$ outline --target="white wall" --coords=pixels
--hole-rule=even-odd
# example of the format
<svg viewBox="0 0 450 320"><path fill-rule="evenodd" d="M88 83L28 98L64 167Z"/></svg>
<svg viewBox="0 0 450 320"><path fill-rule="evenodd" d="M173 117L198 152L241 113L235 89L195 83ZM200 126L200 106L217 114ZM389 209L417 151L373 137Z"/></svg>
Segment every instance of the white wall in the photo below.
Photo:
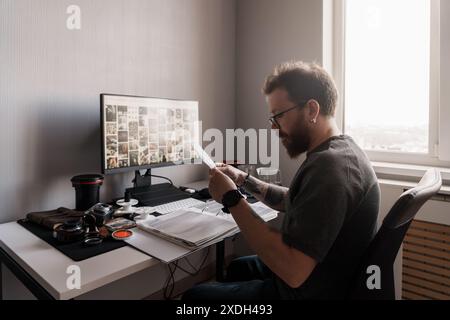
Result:
<svg viewBox="0 0 450 320"><path fill-rule="evenodd" d="M268 108L261 90L265 78L272 70L275 65L288 60L294 60L315 61L321 64L322 56L322 1L312 0L238 0L237 5L237 62L236 85L236 123L238 128L269 128ZM299 160L292 160L287 157L284 148L280 145L280 166L282 173L283 184L288 185L300 165Z"/></svg>
<svg viewBox="0 0 450 320"><path fill-rule="evenodd" d="M27 212L52 209L60 206L75 207L75 194L69 179L76 174L100 171L100 152L99 93L103 92L197 100L200 104L200 117L204 122L204 128L213 127L221 129L234 127L235 83L235 20L236 4L234 0L75 0L1 0L0 5L0 107L2 118L0 129L0 149L2 153L0 169L0 223L24 217ZM107 177L101 191L101 200L106 201L122 195L125 187L131 185L132 174L118 174ZM200 165L196 168L176 167L155 170L156 174L166 175L180 183L202 178L205 172ZM75 3L81 7L81 30L69 31L66 27L66 7Z"/></svg>

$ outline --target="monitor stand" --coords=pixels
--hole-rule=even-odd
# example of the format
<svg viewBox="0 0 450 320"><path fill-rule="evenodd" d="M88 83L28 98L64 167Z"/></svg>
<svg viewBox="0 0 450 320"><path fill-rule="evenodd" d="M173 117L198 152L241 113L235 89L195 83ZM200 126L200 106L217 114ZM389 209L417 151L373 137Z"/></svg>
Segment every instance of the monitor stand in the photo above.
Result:
<svg viewBox="0 0 450 320"><path fill-rule="evenodd" d="M135 176L133 180L132 180L134 188L145 187L151 187L151 169L147 169L144 175L141 175L140 171L139 170L135 170Z"/></svg>

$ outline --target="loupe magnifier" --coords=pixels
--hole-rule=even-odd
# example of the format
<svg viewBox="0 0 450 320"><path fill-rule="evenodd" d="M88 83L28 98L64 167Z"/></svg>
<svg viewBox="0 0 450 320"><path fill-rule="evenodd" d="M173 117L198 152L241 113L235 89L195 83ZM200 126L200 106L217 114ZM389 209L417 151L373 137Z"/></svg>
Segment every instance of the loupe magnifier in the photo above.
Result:
<svg viewBox="0 0 450 320"><path fill-rule="evenodd" d="M97 245L103 242L103 240L99 233L96 225L97 219L97 217L91 212L87 212L84 216L84 222L86 226L87 230L85 234L85 237L83 241L83 244L87 246L92 246Z"/></svg>
<svg viewBox="0 0 450 320"><path fill-rule="evenodd" d="M83 244L87 246L92 246L97 245L102 243L103 239L99 236L88 236L83 240Z"/></svg>

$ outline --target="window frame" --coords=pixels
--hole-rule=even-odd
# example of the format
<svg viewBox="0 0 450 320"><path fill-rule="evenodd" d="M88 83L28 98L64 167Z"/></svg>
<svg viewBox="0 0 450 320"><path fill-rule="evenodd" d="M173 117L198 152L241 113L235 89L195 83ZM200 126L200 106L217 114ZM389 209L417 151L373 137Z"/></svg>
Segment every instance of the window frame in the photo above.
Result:
<svg viewBox="0 0 450 320"><path fill-rule="evenodd" d="M405 164L433 166L438 166L450 168L450 161L444 161L439 158L439 151L443 146L439 145L440 124L445 123L439 118L440 110L440 57L441 53L440 48L441 44L440 29L440 0L431 0L431 26L430 30L431 34L430 60L430 83L429 134L429 154L399 152L391 151L382 151L364 150L371 161ZM324 5L324 64L332 73L340 93L338 103L341 107L337 109L336 119L341 130L345 133L345 43L346 25L345 20L346 6L347 0L339 0L329 1L325 0ZM325 41L331 41L332 52L331 56L327 60ZM332 13L331 32L325 21L330 19L330 11ZM327 38L327 32L331 35Z"/></svg>

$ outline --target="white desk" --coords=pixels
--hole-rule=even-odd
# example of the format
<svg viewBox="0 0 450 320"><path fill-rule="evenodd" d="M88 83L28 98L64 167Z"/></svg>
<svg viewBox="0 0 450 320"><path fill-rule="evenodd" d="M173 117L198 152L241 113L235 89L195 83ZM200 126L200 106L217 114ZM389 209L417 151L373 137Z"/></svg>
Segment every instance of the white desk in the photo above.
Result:
<svg viewBox="0 0 450 320"><path fill-rule="evenodd" d="M124 247L78 262L72 260L59 251L24 228L16 222L0 224L0 262L5 264L38 299L71 299L125 277L160 263L159 260L129 246ZM223 275L224 253L224 238L218 238L202 247L216 245L216 278L221 281ZM81 280L80 289L69 289L66 284L70 274L66 271L70 265L78 266L81 271ZM151 244L159 243L159 248L169 248L175 245L172 243L153 236ZM201 248L190 251L180 247L178 259L194 252ZM153 252L157 256L161 253ZM162 255L160 260L165 260Z"/></svg>
<svg viewBox="0 0 450 320"><path fill-rule="evenodd" d="M158 260L131 247L127 246L78 262L73 261L62 253L15 222L0 224L0 260L18 277L38 299L71 299L115 281L160 263ZM69 276L66 269L72 265L79 266L81 271L81 289L68 289L66 283ZM207 186L207 181L194 182L200 187ZM0 273L0 285L1 283L1 271Z"/></svg>
<svg viewBox="0 0 450 320"><path fill-rule="evenodd" d="M15 222L0 224L0 248L31 277L19 279L27 286L40 286L55 299L71 299L119 279L157 264L159 261L128 246L123 247L79 262L75 262ZM81 288L71 290L67 288L66 282L70 274L66 273L70 265L79 266L81 271ZM39 288L29 288L35 295ZM44 293L39 298L47 298ZM35 280L35 284L26 282ZM7 261L1 261L8 265Z"/></svg>

